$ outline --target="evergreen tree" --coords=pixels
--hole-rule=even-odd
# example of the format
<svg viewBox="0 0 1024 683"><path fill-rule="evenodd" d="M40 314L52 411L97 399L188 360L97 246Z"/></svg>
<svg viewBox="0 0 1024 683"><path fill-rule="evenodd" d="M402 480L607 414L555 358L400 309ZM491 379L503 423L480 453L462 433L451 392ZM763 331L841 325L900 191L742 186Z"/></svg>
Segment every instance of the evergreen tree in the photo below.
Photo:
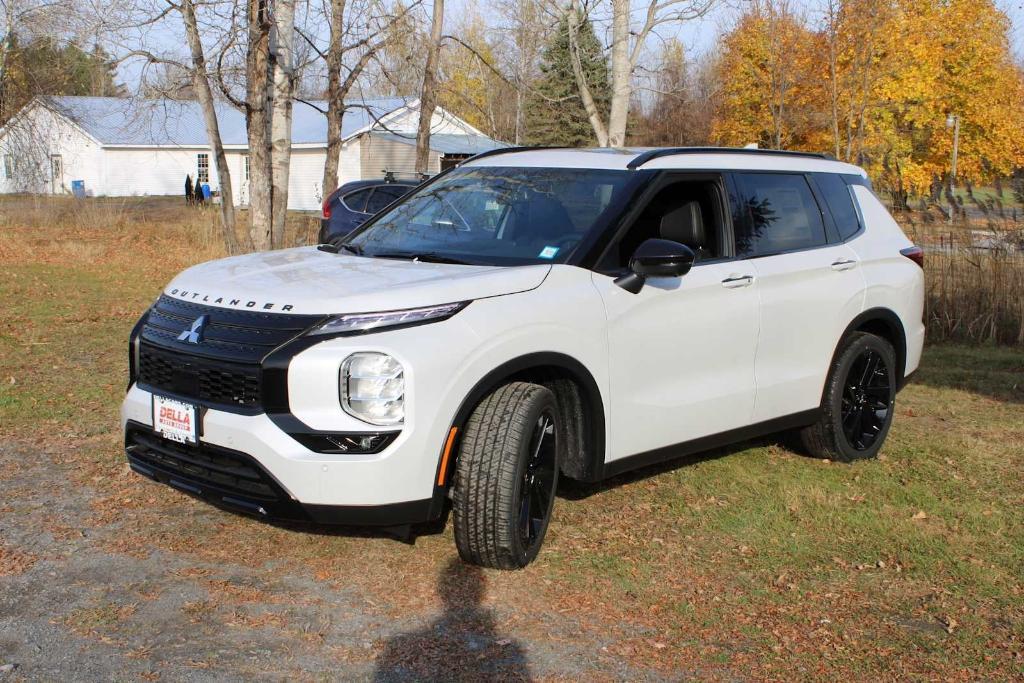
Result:
<svg viewBox="0 0 1024 683"><path fill-rule="evenodd" d="M38 38L22 45L15 36L12 42L12 48L6 57L4 77L0 85L0 125L15 114L36 96L73 95L124 96L124 88L116 82L115 63L98 45L91 53L72 43L61 45L50 37Z"/></svg>
<svg viewBox="0 0 1024 683"><path fill-rule="evenodd" d="M526 136L528 144L553 146L589 146L597 143L576 84L572 66L569 37L569 17L565 15L542 53L541 76L528 103L526 118ZM579 42L582 66L599 111L607 112L610 104L610 82L608 66L600 43L588 18L582 17L579 23Z"/></svg>

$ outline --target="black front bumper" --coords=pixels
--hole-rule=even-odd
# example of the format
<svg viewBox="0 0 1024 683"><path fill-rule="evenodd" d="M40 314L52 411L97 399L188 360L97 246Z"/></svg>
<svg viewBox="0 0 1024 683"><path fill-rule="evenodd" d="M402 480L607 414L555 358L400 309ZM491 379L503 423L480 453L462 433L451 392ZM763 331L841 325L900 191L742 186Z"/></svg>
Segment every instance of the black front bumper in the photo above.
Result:
<svg viewBox="0 0 1024 683"><path fill-rule="evenodd" d="M128 463L135 472L194 496L221 508L253 516L268 521L348 525L357 526L396 526L428 522L437 519L442 514L444 499L438 496L422 500L376 506L338 506L303 504L291 497L279 483L252 457L244 453L209 444L187 445L176 443L158 436L147 426L130 421L126 427L125 446Z"/></svg>

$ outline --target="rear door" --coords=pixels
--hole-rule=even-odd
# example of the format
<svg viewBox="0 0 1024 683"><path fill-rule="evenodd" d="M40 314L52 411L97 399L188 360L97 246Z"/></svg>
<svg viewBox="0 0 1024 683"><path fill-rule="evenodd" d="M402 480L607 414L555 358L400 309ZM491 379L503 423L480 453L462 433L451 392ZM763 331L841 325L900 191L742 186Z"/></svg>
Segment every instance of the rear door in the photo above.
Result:
<svg viewBox="0 0 1024 683"><path fill-rule="evenodd" d="M819 407L826 375L836 346L847 324L863 309L864 280L856 252L840 242L833 221L812 178L802 173L745 172L733 174L738 200L734 217L736 255L749 259L757 275L760 306L760 329L755 366L756 396L752 420L753 424Z"/></svg>

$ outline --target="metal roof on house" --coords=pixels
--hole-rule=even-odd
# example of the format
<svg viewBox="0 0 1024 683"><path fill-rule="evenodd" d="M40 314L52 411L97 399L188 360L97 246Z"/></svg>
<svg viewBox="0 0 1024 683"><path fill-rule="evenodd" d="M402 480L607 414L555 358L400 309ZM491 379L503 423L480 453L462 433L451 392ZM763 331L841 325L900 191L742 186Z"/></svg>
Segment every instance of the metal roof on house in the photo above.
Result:
<svg viewBox="0 0 1024 683"><path fill-rule="evenodd" d="M480 135L436 134L430 134L430 150L444 154L466 154L473 155L494 149L509 147L508 144ZM373 131L373 138L383 139L410 145L416 145L416 136L411 134L407 135L383 131Z"/></svg>
<svg viewBox="0 0 1024 683"><path fill-rule="evenodd" d="M195 147L208 145L202 110L197 102L157 99L60 96L45 99L44 103L73 121L103 145ZM409 104L403 98L378 98L352 102L343 117L342 137L346 138L374 124L383 117ZM293 106L293 144L325 145L327 138L326 116L320 110L326 110L326 102L295 102ZM223 144L245 146L247 141L244 113L224 102L215 105Z"/></svg>

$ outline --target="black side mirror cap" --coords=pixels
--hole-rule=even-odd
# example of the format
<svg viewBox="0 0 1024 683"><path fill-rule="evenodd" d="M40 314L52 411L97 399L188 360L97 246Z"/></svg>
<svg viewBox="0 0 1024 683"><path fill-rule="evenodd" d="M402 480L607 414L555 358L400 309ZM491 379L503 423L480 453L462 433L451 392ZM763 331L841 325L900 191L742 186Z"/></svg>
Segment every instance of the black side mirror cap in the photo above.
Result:
<svg viewBox="0 0 1024 683"><path fill-rule="evenodd" d="M696 258L695 252L686 245L670 240L652 238L644 241L636 250L630 260L630 273L615 279L615 284L632 293L637 293L642 289L647 277L681 277L689 272Z"/></svg>

